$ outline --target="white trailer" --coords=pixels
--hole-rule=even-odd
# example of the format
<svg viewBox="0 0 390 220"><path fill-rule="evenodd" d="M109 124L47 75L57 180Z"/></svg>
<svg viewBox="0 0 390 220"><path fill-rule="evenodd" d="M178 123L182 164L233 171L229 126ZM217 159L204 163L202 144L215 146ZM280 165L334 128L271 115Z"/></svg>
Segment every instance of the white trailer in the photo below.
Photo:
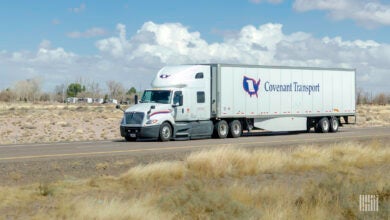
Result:
<svg viewBox="0 0 390 220"><path fill-rule="evenodd" d="M244 130L250 132L255 129L259 129L271 131L308 131L314 127L316 132L336 132L341 124L340 118L344 118L344 122L348 123L348 116L355 116L355 69L296 67L245 65L213 64L202 64L200 65L184 65L163 67L157 74L152 83L152 89L145 91L140 102L124 111L124 117L120 126L121 134L126 140L145 139L158 139L162 141L215 137L220 138L231 137L235 138L241 136Z"/></svg>

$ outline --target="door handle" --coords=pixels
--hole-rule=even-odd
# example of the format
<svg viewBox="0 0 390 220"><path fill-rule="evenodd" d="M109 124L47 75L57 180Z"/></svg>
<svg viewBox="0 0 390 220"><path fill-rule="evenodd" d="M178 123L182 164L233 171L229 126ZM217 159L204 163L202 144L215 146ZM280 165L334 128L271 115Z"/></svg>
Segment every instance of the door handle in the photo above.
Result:
<svg viewBox="0 0 390 220"><path fill-rule="evenodd" d="M182 108L182 114L184 114L184 108Z"/></svg>

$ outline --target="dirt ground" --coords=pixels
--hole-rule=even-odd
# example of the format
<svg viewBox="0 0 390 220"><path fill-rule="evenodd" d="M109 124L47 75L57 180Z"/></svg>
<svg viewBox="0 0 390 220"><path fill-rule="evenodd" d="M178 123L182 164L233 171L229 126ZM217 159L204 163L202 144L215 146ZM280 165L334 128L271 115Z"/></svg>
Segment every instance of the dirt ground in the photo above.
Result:
<svg viewBox="0 0 390 220"><path fill-rule="evenodd" d="M59 142L80 141L117 139L121 138L119 131L119 127L123 112L119 110L115 109L115 105L95 105L79 104L75 105L69 104L50 104L2 103L0 106L0 144L44 143L51 142Z"/></svg>
<svg viewBox="0 0 390 220"><path fill-rule="evenodd" d="M0 163L0 186L7 186L24 185L34 183L49 183L63 180L65 181L70 180L109 176L116 176L121 174L138 165L147 164L160 161L181 160L191 151L186 152L174 153L159 153L147 155L138 155L130 156L126 155L120 156L115 156L107 155L95 157L87 157L56 159L39 160L35 161L33 160L21 162L10 162Z"/></svg>

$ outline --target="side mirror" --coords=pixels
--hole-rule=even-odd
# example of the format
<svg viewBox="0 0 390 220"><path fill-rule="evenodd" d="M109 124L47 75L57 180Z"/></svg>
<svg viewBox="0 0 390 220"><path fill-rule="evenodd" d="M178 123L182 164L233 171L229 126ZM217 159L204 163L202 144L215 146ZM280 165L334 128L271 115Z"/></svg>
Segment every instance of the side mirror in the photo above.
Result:
<svg viewBox="0 0 390 220"><path fill-rule="evenodd" d="M138 99L138 95L136 95L135 94L134 99L135 104L138 104L139 103Z"/></svg>
<svg viewBox="0 0 390 220"><path fill-rule="evenodd" d="M147 113L147 114L149 118L150 112L151 114L152 109L155 109L155 105L152 105Z"/></svg>
<svg viewBox="0 0 390 220"><path fill-rule="evenodd" d="M182 93L179 97L179 106L182 106L183 104L183 97Z"/></svg>
<svg viewBox="0 0 390 220"><path fill-rule="evenodd" d="M125 112L125 110L123 110L119 104L117 106L116 104L116 109L118 109L122 111L123 112Z"/></svg>

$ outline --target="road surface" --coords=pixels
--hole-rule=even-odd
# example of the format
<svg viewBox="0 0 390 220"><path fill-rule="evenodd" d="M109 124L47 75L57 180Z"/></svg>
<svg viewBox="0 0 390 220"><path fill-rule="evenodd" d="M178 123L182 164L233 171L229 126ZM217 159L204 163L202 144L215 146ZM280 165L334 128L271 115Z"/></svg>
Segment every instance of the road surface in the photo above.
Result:
<svg viewBox="0 0 390 220"><path fill-rule="evenodd" d="M233 139L209 139L185 141L155 142L126 142L122 140L106 141L80 142L55 143L39 144L7 145L0 145L0 163L30 161L66 159L67 158L80 158L84 157L91 158L100 156L118 156L151 154L172 152L189 151L197 149L208 148L223 146L263 147L282 147L288 145L320 143L326 142L331 143L347 140L363 140L390 137L390 127L380 127L376 128L342 128L336 133L328 133L324 134L312 133L300 133L296 134L284 133L261 133L254 135Z"/></svg>

